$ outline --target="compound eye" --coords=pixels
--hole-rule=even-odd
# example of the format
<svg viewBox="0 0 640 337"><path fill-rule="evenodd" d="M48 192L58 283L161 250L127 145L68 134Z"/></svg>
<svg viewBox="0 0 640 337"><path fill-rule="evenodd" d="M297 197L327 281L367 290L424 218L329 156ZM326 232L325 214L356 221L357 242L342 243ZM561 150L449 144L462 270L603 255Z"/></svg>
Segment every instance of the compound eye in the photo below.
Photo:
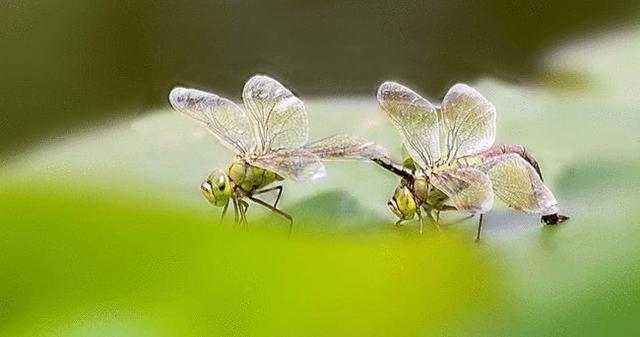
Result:
<svg viewBox="0 0 640 337"><path fill-rule="evenodd" d="M393 201L389 201L387 204L388 207L391 208L396 208L396 206L394 202Z"/></svg>
<svg viewBox="0 0 640 337"><path fill-rule="evenodd" d="M210 182L209 181L205 181L205 182L201 184L201 189L206 192L211 193L212 191L212 186Z"/></svg>
<svg viewBox="0 0 640 337"><path fill-rule="evenodd" d="M226 186L226 180L225 176L220 176L217 181L217 188L220 190L224 190Z"/></svg>

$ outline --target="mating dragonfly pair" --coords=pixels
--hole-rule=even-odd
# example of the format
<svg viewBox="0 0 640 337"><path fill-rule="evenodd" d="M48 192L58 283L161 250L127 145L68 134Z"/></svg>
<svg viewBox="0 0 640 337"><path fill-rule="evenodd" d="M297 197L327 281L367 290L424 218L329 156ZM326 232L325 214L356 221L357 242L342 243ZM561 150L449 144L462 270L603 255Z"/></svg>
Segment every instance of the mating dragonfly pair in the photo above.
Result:
<svg viewBox="0 0 640 337"><path fill-rule="evenodd" d="M395 163L381 146L362 138L348 135L336 135L308 144L308 120L303 102L279 82L266 76L258 75L248 80L242 92L244 110L231 101L213 94L194 89L175 88L170 92L169 100L173 108L204 124L218 139L221 143L236 153L235 159L227 169L213 171L200 187L207 200L215 206L223 207L221 221L227 212L229 204L233 205L236 223L247 223L246 215L249 205L246 199L270 209L288 220L290 232L293 224L292 217L277 207L283 190L282 185L268 187L285 179L300 181L316 179L326 175L322 161L344 159L365 160L372 161L400 177L401 181L387 205L398 218L397 224L418 218L422 234L425 216L438 226L441 211L456 210L480 215L477 236L479 240L483 214L492 209L495 195L512 208L525 212L542 214L541 220L548 224L557 224L569 218L560 214L556 199L544 183L538 164L530 153L520 145L494 145L496 112L495 107L476 90L464 84L457 84L450 89L439 107L434 105L410 89L394 82L386 82L380 86L377 96L380 106L400 133L409 158L402 164ZM257 196L272 191L278 194L272 205Z"/></svg>

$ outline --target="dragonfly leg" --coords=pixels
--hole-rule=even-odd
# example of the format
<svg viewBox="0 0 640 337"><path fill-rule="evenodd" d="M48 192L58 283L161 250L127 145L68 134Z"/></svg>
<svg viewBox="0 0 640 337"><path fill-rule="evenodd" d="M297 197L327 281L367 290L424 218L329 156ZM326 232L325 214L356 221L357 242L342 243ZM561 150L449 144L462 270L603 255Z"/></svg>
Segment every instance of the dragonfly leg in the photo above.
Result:
<svg viewBox="0 0 640 337"><path fill-rule="evenodd" d="M290 215L271 205L259 199L252 196L248 196L249 199L263 206L280 215L287 219L289 222L289 234L290 236L292 230L293 224L293 219Z"/></svg>
<svg viewBox="0 0 640 337"><path fill-rule="evenodd" d="M441 229L439 225L440 221L440 214L441 210L437 209L434 211L436 216L435 217L435 221L434 223L438 230L441 231Z"/></svg>
<svg viewBox="0 0 640 337"><path fill-rule="evenodd" d="M400 226L402 224L403 220L401 219L395 222L395 226Z"/></svg>
<svg viewBox="0 0 640 337"><path fill-rule="evenodd" d="M440 215L442 211L456 211L457 209L456 207L448 205L440 205L433 209L435 216L434 223L438 230L440 231L442 230L440 226Z"/></svg>
<svg viewBox="0 0 640 337"><path fill-rule="evenodd" d="M278 190L278 193L275 201L273 205L273 207L277 207L279 201L283 191L283 186L281 185L261 190L254 192L253 195L258 195L266 193L274 190Z"/></svg>
<svg viewBox="0 0 640 337"><path fill-rule="evenodd" d="M419 222L419 232L422 236L424 229L424 222L423 218L422 213L419 207L416 210L417 215Z"/></svg>
<svg viewBox="0 0 640 337"><path fill-rule="evenodd" d="M457 220L450 223L449 225L454 225L458 223L462 222L471 218L475 216L472 214L469 215L463 218Z"/></svg>
<svg viewBox="0 0 640 337"><path fill-rule="evenodd" d="M441 226L440 225L440 211L439 209L435 209L434 212L436 215L435 219L433 216L430 212L428 213L430 218L438 231L441 232L442 230Z"/></svg>
<svg viewBox="0 0 640 337"><path fill-rule="evenodd" d="M433 216L432 213L433 209L429 208L424 208L426 216L431 223L435 224L438 230L440 231L440 229L439 225L438 225L436 220Z"/></svg>
<svg viewBox="0 0 640 337"><path fill-rule="evenodd" d="M439 210L442 211L453 211L457 210L457 208L453 206L449 205L441 205L440 207L439 205Z"/></svg>
<svg viewBox="0 0 640 337"><path fill-rule="evenodd" d="M222 224L226 214L228 210L229 204L228 200L224 207L222 211L222 213L220 219L219 224Z"/></svg>
<svg viewBox="0 0 640 337"><path fill-rule="evenodd" d="M234 224L236 224L236 226L239 222L239 212L237 199L234 195L232 198L232 200L234 208Z"/></svg>
<svg viewBox="0 0 640 337"><path fill-rule="evenodd" d="M478 242L480 239L481 230L483 217L483 214L480 214L479 219L477 234L476 238L476 242Z"/></svg>
<svg viewBox="0 0 640 337"><path fill-rule="evenodd" d="M240 210L241 220L245 227L249 224L248 223L246 216L246 213L248 209L249 205L247 202L241 199L238 200Z"/></svg>

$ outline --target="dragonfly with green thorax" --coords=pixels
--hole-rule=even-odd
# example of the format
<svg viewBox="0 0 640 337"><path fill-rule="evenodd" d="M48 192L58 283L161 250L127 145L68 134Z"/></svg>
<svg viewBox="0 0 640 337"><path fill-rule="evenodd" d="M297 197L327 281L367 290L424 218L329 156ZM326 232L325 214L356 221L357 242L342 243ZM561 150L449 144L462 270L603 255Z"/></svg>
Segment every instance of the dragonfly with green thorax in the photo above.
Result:
<svg viewBox="0 0 640 337"><path fill-rule="evenodd" d="M402 164L395 163L387 157L373 158L378 164L401 177L401 181L388 204L389 209L399 218L397 224L418 217L421 234L425 215L438 226L441 211L456 210L480 215L477 234L479 240L483 214L492 209L495 195L510 207L524 212L542 214L541 221L550 224L557 224L569 218L560 214L556 198L544 183L538 164L530 152L520 145L494 145L496 134L496 108L476 90L464 84L457 84L450 88L439 106L433 104L405 86L392 82L385 82L379 88L377 96L380 106L392 123L398 130L409 158Z"/></svg>
<svg viewBox="0 0 640 337"><path fill-rule="evenodd" d="M214 206L223 207L220 222L225 218L230 202L234 207L235 223L247 223L246 216L249 205L246 199L261 205L287 219L291 230L293 218L277 207L283 190L283 185L270 186L285 179L296 181L311 180L325 176L325 167L320 160L345 159L369 160L381 156L381 150L377 145L362 138L344 135L331 136L311 144L307 144L309 131L307 114L303 102L279 82L267 76L257 75L247 80L242 93L244 110L228 99L200 90L177 87L170 92L169 100L173 108L203 124L225 146L237 154L227 170L213 170L199 188L206 199ZM278 192L274 203L270 204L256 197L271 191Z"/></svg>

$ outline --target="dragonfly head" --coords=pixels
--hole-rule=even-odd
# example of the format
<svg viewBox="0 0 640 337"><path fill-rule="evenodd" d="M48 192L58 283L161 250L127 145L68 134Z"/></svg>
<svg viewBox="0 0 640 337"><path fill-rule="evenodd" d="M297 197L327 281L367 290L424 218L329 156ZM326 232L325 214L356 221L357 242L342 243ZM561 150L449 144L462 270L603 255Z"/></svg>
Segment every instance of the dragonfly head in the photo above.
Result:
<svg viewBox="0 0 640 337"><path fill-rule="evenodd" d="M219 170L214 170L209 176L200 186L201 191L207 200L212 204L219 207L225 206L228 202L232 194L232 190L230 182L228 177L223 171Z"/></svg>
<svg viewBox="0 0 640 337"><path fill-rule="evenodd" d="M410 220L414 218L416 211L417 206L415 199L413 195L407 186L399 186L395 191L391 199L387 204L388 208L401 220Z"/></svg>

